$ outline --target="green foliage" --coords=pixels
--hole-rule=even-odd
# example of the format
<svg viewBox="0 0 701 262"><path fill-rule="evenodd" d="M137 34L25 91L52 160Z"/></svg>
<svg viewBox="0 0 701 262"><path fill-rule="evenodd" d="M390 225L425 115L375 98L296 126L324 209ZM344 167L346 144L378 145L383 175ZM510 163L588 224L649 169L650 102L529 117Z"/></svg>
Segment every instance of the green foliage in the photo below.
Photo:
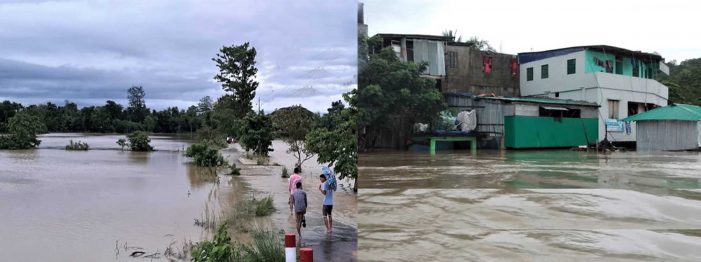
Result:
<svg viewBox="0 0 701 262"><path fill-rule="evenodd" d="M152 151L155 149L149 144L151 141L147 133L141 131L137 131L128 135L127 137L129 141L128 145L129 145L132 151Z"/></svg>
<svg viewBox="0 0 701 262"><path fill-rule="evenodd" d="M311 131L306 138L306 143L311 151L317 154L319 163L329 163L333 168L335 173L339 174L339 179L343 179L348 176L353 179L357 179L357 134L356 130L357 126L356 122L358 111L356 107L357 102L356 89L344 95L344 99L351 105L347 109L340 101L332 103L332 107L328 109L328 113L321 118L319 127Z"/></svg>
<svg viewBox="0 0 701 262"><path fill-rule="evenodd" d="M374 147L375 138L384 132L392 132L400 134L394 144L403 144L403 136L416 122L431 123L446 106L441 93L435 86L435 81L421 76L427 67L426 63L416 64L412 62L405 63L400 61L391 49L387 48L376 54L371 55L368 64L360 71L358 76L359 88L356 92L358 125L364 128L370 139L361 139L363 148Z"/></svg>
<svg viewBox="0 0 701 262"><path fill-rule="evenodd" d="M127 139L121 138L117 140L116 144L120 146L123 151L124 149L125 148L123 147L128 146L128 144L126 140Z"/></svg>
<svg viewBox="0 0 701 262"><path fill-rule="evenodd" d="M246 151L253 150L255 155L262 156L268 156L268 152L274 150L271 148L273 137L272 123L269 117L267 116L261 111L257 114L252 113L247 115L244 119L243 131L240 137L240 143Z"/></svg>
<svg viewBox="0 0 701 262"><path fill-rule="evenodd" d="M677 66L675 60L666 64L670 67L670 75L658 74L657 79L663 84L669 87L669 102L678 103L701 105L701 58L696 58L683 61Z"/></svg>
<svg viewBox="0 0 701 262"><path fill-rule="evenodd" d="M133 86L128 89L128 96L127 96L129 103L126 114L128 119L134 122L143 122L146 118L149 112L146 106L144 98L145 96L145 92L142 86Z"/></svg>
<svg viewBox="0 0 701 262"><path fill-rule="evenodd" d="M255 79L257 72L255 65L256 49L247 42L242 45L225 46L221 48L215 58L211 58L216 64L220 72L214 78L217 82L221 83L224 91L231 92L223 97L227 102L227 108L233 109L233 118L240 119L247 115L252 109L251 101L255 96L255 90L257 89L258 83Z"/></svg>
<svg viewBox="0 0 701 262"><path fill-rule="evenodd" d="M262 216L268 216L272 214L275 210L274 206L273 205L273 200L271 196L268 196L257 201L255 198L251 200L252 205L254 208L254 212L255 216L261 217Z"/></svg>
<svg viewBox="0 0 701 262"><path fill-rule="evenodd" d="M79 142L75 143L71 139L70 142L67 146L66 144L65 150L70 150L85 151L89 150L89 145L85 142L77 141Z"/></svg>
<svg viewBox="0 0 701 262"><path fill-rule="evenodd" d="M285 255L284 246L281 239L277 233L271 230L258 229L253 231L253 239L251 245L239 245L237 248L236 261L263 262L268 262L285 261Z"/></svg>
<svg viewBox="0 0 701 262"><path fill-rule="evenodd" d="M194 162L197 166L208 167L217 167L225 165L225 161L223 157L218 151L217 149L213 147L206 143L199 143L189 146L186 150L185 156L192 158Z"/></svg>
<svg viewBox="0 0 701 262"><path fill-rule="evenodd" d="M310 152L305 144L306 136L318 120L318 116L300 105L288 107L281 108L273 112L270 117L276 134L278 137L283 139L289 146L287 153L292 153L297 160L297 166L301 166L305 161L313 157L314 153Z"/></svg>
<svg viewBox="0 0 701 262"><path fill-rule="evenodd" d="M198 130L196 135L197 139L201 143L206 144L214 148L218 149L222 148L226 148L228 145L224 136L222 133L208 126L204 126Z"/></svg>
<svg viewBox="0 0 701 262"><path fill-rule="evenodd" d="M285 167L284 166L281 172L281 177L284 178L288 178L289 176L288 169Z"/></svg>
<svg viewBox="0 0 701 262"><path fill-rule="evenodd" d="M226 229L227 227L224 222L219 228L214 236L214 238L211 242L206 240L199 243L192 249L192 261L197 262L219 262L234 261L234 248L231 242L231 240Z"/></svg>
<svg viewBox="0 0 701 262"><path fill-rule="evenodd" d="M37 134L41 133L46 131L46 127L38 117L25 110L16 113L13 117L9 119L7 127L8 135L0 135L0 149L27 149L37 147L41 141L37 139Z"/></svg>
<svg viewBox="0 0 701 262"><path fill-rule="evenodd" d="M235 163L233 163L229 165L230 173L228 174L236 176L240 175L240 168L237 167Z"/></svg>
<svg viewBox="0 0 701 262"><path fill-rule="evenodd" d="M232 243L231 239L228 234L226 224L221 224L212 241L206 240L199 243L192 249L192 261L197 262L225 262L232 261L255 262L270 262L285 261L285 254L283 245L279 236L273 230L255 229L252 234L253 238L251 244Z"/></svg>
<svg viewBox="0 0 701 262"><path fill-rule="evenodd" d="M6 100L1 103L0 104L0 133L3 133L7 132L7 123L9 119L13 117L16 113L20 111L23 107L21 103L12 102L7 100Z"/></svg>

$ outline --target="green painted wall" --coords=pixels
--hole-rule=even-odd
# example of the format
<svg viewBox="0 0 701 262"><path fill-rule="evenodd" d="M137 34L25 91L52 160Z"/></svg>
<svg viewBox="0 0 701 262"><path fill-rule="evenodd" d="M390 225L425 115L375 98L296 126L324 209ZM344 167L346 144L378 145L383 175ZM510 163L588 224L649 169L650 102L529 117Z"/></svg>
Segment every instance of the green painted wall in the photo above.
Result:
<svg viewBox="0 0 701 262"><path fill-rule="evenodd" d="M615 55L610 54L606 54L602 52L595 51L589 50L585 50L585 73L606 72L605 68L597 65L594 61L594 57L604 61L608 60L613 62L614 66L614 75L616 71L615 64ZM654 75L658 69L659 65L655 64L642 63L639 67L640 71L638 77L645 78L654 78L654 76L647 77L647 69L651 67ZM622 57L622 75L633 76L633 68L630 57Z"/></svg>
<svg viewBox="0 0 701 262"><path fill-rule="evenodd" d="M558 121L551 117L518 116L504 116L505 144L506 148L541 148L572 147L576 146L596 143L598 140L598 118L562 118Z"/></svg>

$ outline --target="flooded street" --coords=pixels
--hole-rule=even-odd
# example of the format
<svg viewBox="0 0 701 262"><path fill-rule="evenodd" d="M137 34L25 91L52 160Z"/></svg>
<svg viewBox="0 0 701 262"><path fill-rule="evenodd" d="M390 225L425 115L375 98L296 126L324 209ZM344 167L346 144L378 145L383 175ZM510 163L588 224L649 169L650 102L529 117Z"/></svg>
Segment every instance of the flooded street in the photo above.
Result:
<svg viewBox="0 0 701 262"><path fill-rule="evenodd" d="M50 134L39 137L43 141L37 150L0 151L0 250L4 261L134 261L123 248L116 254L115 246L142 247L146 254L162 252L175 240L174 247L181 248L184 241L199 241L203 234L203 229L193 224L194 219L202 217L206 209L215 208L219 203L210 194L217 185L201 179L203 170L186 165L187 160L178 150L187 146L189 142L171 137L153 135L151 144L159 151L146 153L121 151L114 141L124 136L108 135ZM91 151L64 151L63 148L69 140L89 142Z"/></svg>
<svg viewBox="0 0 701 262"><path fill-rule="evenodd" d="M308 207L306 215L307 227L302 229L302 247L312 247L314 251L314 261L356 261L356 253L358 248L357 229L357 194L352 192L352 182L348 180L339 181L338 191L334 193L333 222L333 232L331 236L326 235L324 223L321 214L323 196L318 190L321 165L317 163L315 157L303 163L303 187L307 193L308 199ZM272 195L276 210L270 217L272 225L275 229L281 229L287 232L296 232L294 218L289 212L288 200L289 194L287 190L289 180L280 176L283 166L287 167L290 175L297 160L285 152L288 147L283 141L275 140L273 144L274 151L270 153L271 161L282 166L244 166L241 177L253 190L255 195L260 197ZM226 154L231 162L235 156ZM238 145L232 146L240 150Z"/></svg>
<svg viewBox="0 0 701 262"><path fill-rule="evenodd" d="M682 152L644 153L630 152L603 154L557 150L553 151L513 151L499 152L481 151L474 157L467 152L441 152L432 157L427 154L404 152L385 152L359 155L359 172L362 179L359 196L359 261L420 260L478 261L489 260L588 260L605 258L609 260L670 260L697 261L701 259L701 154Z"/></svg>

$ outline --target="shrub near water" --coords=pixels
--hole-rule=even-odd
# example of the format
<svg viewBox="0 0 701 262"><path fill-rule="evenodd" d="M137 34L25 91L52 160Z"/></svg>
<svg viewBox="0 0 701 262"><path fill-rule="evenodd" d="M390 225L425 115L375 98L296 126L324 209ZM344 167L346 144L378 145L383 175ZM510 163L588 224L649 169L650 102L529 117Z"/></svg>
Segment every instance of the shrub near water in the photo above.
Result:
<svg viewBox="0 0 701 262"><path fill-rule="evenodd" d="M212 241L205 240L197 244L192 250L192 261L199 262L224 262L233 261L268 262L285 261L285 255L282 242L277 234L271 230L257 229L253 231L253 240L250 244L232 243L230 238L226 229L226 224L222 224L218 229Z"/></svg>
<svg viewBox="0 0 701 262"><path fill-rule="evenodd" d="M151 141L147 133L141 131L137 131L132 133L127 136L129 141L128 145L129 145L132 151L152 151L155 149L149 144Z"/></svg>
<svg viewBox="0 0 701 262"><path fill-rule="evenodd" d="M81 150L85 151L89 150L89 145L85 142L78 141L77 143L74 143L71 139L69 145L66 145L65 150Z"/></svg>
<svg viewBox="0 0 701 262"><path fill-rule="evenodd" d="M197 166L208 167L216 167L221 166L225 164L225 160L219 153L217 149L213 147L206 143L199 143L189 146L186 150L185 156L192 158L194 162Z"/></svg>

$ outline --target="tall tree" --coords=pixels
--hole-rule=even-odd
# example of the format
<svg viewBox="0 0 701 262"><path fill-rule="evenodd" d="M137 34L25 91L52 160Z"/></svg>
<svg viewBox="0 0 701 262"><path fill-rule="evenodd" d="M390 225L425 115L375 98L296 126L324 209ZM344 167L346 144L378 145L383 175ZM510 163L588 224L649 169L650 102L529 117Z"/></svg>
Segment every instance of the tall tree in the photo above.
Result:
<svg viewBox="0 0 701 262"><path fill-rule="evenodd" d="M297 105L278 109L271 114L271 118L274 129L278 137L282 138L289 146L287 153L292 153L297 160L297 166L301 166L305 161L313 157L315 154L309 151L305 142L306 135L317 122L317 115L300 105Z"/></svg>
<svg viewBox="0 0 701 262"><path fill-rule="evenodd" d="M265 115L263 111L258 112L260 113L249 113L244 119L243 131L240 138L240 142L246 151L253 150L256 155L263 156L268 156L268 152L272 151L271 145L272 145L273 136L272 123L269 117Z"/></svg>
<svg viewBox="0 0 701 262"><path fill-rule="evenodd" d="M247 42L242 45L225 46L221 48L215 58L211 58L216 64L220 71L214 78L217 81L222 84L223 91L229 92L226 97L231 103L229 104L234 113L233 117L240 119L246 116L252 109L252 100L255 96L255 92L259 84L255 79L258 70L255 66L256 49Z"/></svg>
<svg viewBox="0 0 701 262"><path fill-rule="evenodd" d="M338 173L340 180L348 177L356 180L353 190L357 192L357 177L358 173L357 166L357 117L358 113L357 106L357 89L343 95L344 99L351 106L346 108L341 101L333 102L327 113L321 119L318 126L307 134L306 139L306 143L309 151L318 154L317 162L322 163L329 163L329 166L333 166L334 172Z"/></svg>
<svg viewBox="0 0 701 262"><path fill-rule="evenodd" d="M359 72L357 93L358 125L366 131L360 135L361 141L361 147L374 147L376 140L381 134L391 132L398 134L392 144L397 148L403 148L412 126L416 123L431 123L446 106L441 93L436 87L434 80L422 77L421 73L425 71L427 64L423 63L418 64L401 62L391 49L386 48L371 56L368 65Z"/></svg>
<svg viewBox="0 0 701 262"><path fill-rule="evenodd" d="M133 86L128 89L128 96L127 96L129 104L127 109L128 119L134 122L143 123L145 119L149 112L146 106L144 98L145 96L145 92L142 86Z"/></svg>

